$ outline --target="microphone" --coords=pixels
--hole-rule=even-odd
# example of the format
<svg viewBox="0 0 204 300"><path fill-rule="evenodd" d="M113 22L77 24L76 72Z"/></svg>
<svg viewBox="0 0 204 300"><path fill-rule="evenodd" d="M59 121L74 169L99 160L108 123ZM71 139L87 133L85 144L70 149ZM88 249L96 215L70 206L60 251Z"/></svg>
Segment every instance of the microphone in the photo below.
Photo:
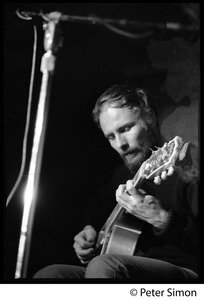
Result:
<svg viewBox="0 0 204 300"><path fill-rule="evenodd" d="M18 8L16 11L17 16L22 19L27 20L32 20L34 16L34 18L39 18L43 19L48 22L52 21L55 22L59 22L59 19L60 21L62 15L61 13L56 11L54 12L48 13L50 14L44 14L41 10L39 13L35 12L29 12L23 11L19 12Z"/></svg>

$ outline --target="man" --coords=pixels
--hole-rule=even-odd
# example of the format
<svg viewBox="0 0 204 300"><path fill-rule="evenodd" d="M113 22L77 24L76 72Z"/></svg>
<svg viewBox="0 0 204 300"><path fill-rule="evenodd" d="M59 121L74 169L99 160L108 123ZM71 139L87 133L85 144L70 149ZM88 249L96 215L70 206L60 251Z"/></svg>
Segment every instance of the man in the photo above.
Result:
<svg viewBox="0 0 204 300"><path fill-rule="evenodd" d="M98 215L92 214L95 219L91 225L87 225L74 238L74 248L82 266L58 265L48 266L35 274L34 278L62 278L66 279L85 278L131 279L135 282L193 282L198 280L198 254L197 207L198 195L197 191L198 177L191 160L186 159L185 171L178 167L163 171L160 176L156 176L153 181L145 181L139 189L135 188L131 180L142 164L151 154L151 150L163 145L155 114L145 91L132 84L125 83L120 85L115 85L107 90L98 100L93 111L94 119L113 149L117 151L124 163L126 170L122 167L118 172L122 175L118 186L114 191L116 201L125 209L126 213L131 215L138 219L143 220L143 226L134 255L119 254L101 254L97 252L96 245L99 228L95 225ZM193 147L189 146L186 157L192 159L190 153ZM104 212L97 207L100 215ZM105 208L110 208L104 203Z"/></svg>

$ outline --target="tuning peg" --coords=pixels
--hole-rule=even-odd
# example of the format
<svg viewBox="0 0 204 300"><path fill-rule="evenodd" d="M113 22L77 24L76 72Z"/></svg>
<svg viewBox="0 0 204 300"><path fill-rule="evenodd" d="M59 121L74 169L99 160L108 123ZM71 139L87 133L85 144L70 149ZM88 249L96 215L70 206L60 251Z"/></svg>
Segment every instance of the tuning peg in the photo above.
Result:
<svg viewBox="0 0 204 300"><path fill-rule="evenodd" d="M179 154L179 161L183 160L186 154L188 147L190 143L189 142L185 142L182 146L182 147Z"/></svg>

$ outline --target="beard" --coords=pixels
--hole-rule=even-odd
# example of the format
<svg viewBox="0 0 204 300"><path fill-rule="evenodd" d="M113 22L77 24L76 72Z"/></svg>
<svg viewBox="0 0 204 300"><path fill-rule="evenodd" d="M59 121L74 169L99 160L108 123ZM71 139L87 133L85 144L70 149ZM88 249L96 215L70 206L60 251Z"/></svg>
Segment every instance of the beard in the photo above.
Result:
<svg viewBox="0 0 204 300"><path fill-rule="evenodd" d="M134 175L138 170L144 161L148 159L151 155L152 151L151 151L155 146L159 146L159 141L158 134L149 126L146 127L141 133L139 137L138 136L139 143L137 147L133 149L129 149L128 151L129 152L122 155L121 156L126 166L130 171Z"/></svg>

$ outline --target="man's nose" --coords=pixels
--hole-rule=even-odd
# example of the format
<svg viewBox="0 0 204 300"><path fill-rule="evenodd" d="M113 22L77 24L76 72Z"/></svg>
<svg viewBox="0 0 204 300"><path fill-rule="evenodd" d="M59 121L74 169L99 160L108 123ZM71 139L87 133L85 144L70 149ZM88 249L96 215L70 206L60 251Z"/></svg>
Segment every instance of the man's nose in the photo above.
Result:
<svg viewBox="0 0 204 300"><path fill-rule="evenodd" d="M128 145L127 141L124 137L120 136L117 136L116 141L117 147L119 150L123 150L124 151L128 149Z"/></svg>

